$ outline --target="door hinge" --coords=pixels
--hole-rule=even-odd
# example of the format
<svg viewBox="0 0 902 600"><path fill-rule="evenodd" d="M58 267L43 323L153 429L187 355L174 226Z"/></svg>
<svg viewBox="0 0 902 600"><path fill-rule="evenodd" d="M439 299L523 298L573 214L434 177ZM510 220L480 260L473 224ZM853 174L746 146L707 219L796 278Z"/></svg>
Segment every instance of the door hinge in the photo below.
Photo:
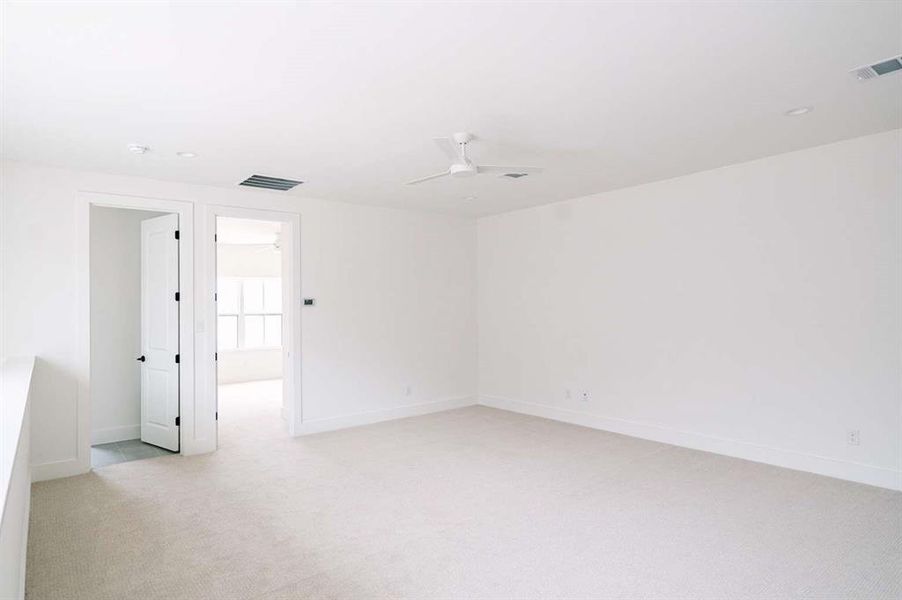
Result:
<svg viewBox="0 0 902 600"><path fill-rule="evenodd" d="M180 363L180 356L181 355L177 354L175 356L175 363Z"/></svg>
<svg viewBox="0 0 902 600"><path fill-rule="evenodd" d="M215 420L219 421L218 420L218 411L216 411L215 414Z"/></svg>
<svg viewBox="0 0 902 600"><path fill-rule="evenodd" d="M177 240L181 239L180 238L180 235L179 230L175 230L174 234L174 238Z"/></svg>
<svg viewBox="0 0 902 600"><path fill-rule="evenodd" d="M214 292L214 302L218 302L218 293Z"/></svg>
<svg viewBox="0 0 902 600"><path fill-rule="evenodd" d="M217 361L218 361L218 352L215 352L214 355L214 360Z"/></svg>
<svg viewBox="0 0 902 600"><path fill-rule="evenodd" d="M180 416L177 416L175 419L175 424L176 426L180 426Z"/></svg>
<svg viewBox="0 0 902 600"><path fill-rule="evenodd" d="M217 242L218 240L218 234L214 234L214 242Z"/></svg>
<svg viewBox="0 0 902 600"><path fill-rule="evenodd" d="M180 301L180 294L179 292L175 292L175 300L176 302Z"/></svg>

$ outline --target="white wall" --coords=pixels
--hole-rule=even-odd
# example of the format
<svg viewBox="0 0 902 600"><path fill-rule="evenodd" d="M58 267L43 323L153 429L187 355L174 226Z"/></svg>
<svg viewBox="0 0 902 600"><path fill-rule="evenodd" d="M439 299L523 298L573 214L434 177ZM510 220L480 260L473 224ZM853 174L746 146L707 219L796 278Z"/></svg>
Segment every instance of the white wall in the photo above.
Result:
<svg viewBox="0 0 902 600"><path fill-rule="evenodd" d="M222 243L218 244L217 267L218 277L282 277L282 254L270 244L229 244ZM264 349L239 349L219 351L219 359L217 365L218 383L222 384L277 379L282 377L283 354L281 349L266 348Z"/></svg>
<svg viewBox="0 0 902 600"><path fill-rule="evenodd" d="M140 364L134 359L141 355L140 327L141 323L141 221L162 215L156 212L91 206L90 258L91 270L91 418L92 444L105 443L140 438L141 399Z"/></svg>
<svg viewBox="0 0 902 600"><path fill-rule="evenodd" d="M892 487L900 486L902 323L902 133L894 131L627 189L481 219L478 228L479 388L483 403L670 442ZM860 446L845 443L848 429L861 430Z"/></svg>
<svg viewBox="0 0 902 600"><path fill-rule="evenodd" d="M0 355L39 355L33 390L33 459L37 479L76 472L76 406L79 371L77 294L80 269L77 263L78 217L85 204L79 190L195 202L195 230L196 298L205 291L202 274L209 263L205 203L301 212L302 295L317 298L316 306L302 309L302 376L304 421L313 429L468 403L475 398L475 222L469 219L305 199L293 194L232 187L208 187L7 162L0 163L1 253L16 260L4 260L2 325L4 329ZM198 349L212 315L206 315L205 303L197 301L195 330ZM205 394L205 386L198 377L196 394ZM206 360L206 353L199 352L198 361Z"/></svg>
<svg viewBox="0 0 902 600"><path fill-rule="evenodd" d="M218 247L217 270L220 277L281 277L282 259L281 252L275 249L272 244L234 244L220 243Z"/></svg>
<svg viewBox="0 0 902 600"><path fill-rule="evenodd" d="M283 354L281 348L264 348L260 349L246 349L224 350L219 351L217 364L218 384L225 384L278 379L282 378L282 368Z"/></svg>
<svg viewBox="0 0 902 600"><path fill-rule="evenodd" d="M0 599L19 599L24 598L26 557L29 523L31 480L30 454L30 389L35 361L33 357L4 359L0 365Z"/></svg>

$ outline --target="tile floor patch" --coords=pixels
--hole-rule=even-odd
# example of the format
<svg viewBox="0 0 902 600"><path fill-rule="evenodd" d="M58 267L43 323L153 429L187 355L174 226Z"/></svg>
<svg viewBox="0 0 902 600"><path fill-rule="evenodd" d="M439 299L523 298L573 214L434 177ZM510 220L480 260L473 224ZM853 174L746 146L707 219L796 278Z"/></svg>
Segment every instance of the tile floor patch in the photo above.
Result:
<svg viewBox="0 0 902 600"><path fill-rule="evenodd" d="M127 440L123 441L96 445L91 447L91 464L93 469L119 463L148 458L152 458L174 454L173 452L145 443L140 440Z"/></svg>

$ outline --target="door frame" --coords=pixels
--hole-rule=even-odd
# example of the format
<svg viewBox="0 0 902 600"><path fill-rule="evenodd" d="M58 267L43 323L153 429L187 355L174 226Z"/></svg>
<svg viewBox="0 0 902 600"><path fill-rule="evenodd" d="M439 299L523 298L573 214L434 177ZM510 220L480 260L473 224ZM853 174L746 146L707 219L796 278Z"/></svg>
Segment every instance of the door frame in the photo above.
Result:
<svg viewBox="0 0 902 600"><path fill-rule="evenodd" d="M77 322L77 349L80 358L76 407L77 432L75 449L79 472L91 471L91 396L90 375L91 363L90 340L91 331L90 304L90 241L91 223L90 214L92 206L174 213L179 217L179 339L180 366L179 379L180 411L179 446L181 454L193 454L204 450L194 448L192 431L195 425L195 391L194 288L194 206L193 202L106 193L81 191L79 195L78 216L78 246L76 256L76 271L78 275Z"/></svg>
<svg viewBox="0 0 902 600"><path fill-rule="evenodd" d="M218 412L217 367L215 356L217 349L217 309L215 299L217 279L217 243L214 238L217 217L221 217L282 222L283 228L281 237L282 255L283 289L287 289L288 302L283 304L283 332L287 332L287 340L283 338L282 350L283 366L283 406L290 436L297 436L301 434L303 418L301 352L301 216L299 212L265 209L255 209L231 206L206 204L206 229L208 238L205 242L208 258L203 287L205 312L209 315L209 325L205 336L208 359L199 362L208 397L214 398ZM218 445L218 421L216 440Z"/></svg>

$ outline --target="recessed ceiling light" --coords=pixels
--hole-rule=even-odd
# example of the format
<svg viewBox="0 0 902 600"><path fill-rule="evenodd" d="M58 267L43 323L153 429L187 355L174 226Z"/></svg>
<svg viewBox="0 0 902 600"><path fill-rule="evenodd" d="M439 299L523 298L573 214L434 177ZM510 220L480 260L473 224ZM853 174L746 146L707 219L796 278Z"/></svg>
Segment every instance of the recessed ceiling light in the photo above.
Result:
<svg viewBox="0 0 902 600"><path fill-rule="evenodd" d="M144 154L146 153L151 149L147 146L136 144L131 144L127 147L129 151L135 154Z"/></svg>
<svg viewBox="0 0 902 600"><path fill-rule="evenodd" d="M509 178L516 179L527 176L529 174L527 173L519 173L513 172L515 173L507 173L503 175L503 177L507 177Z"/></svg>
<svg viewBox="0 0 902 600"><path fill-rule="evenodd" d="M472 201L476 200L477 197L474 195L470 195L463 198L464 201Z"/></svg>
<svg viewBox="0 0 902 600"><path fill-rule="evenodd" d="M179 151L181 152L177 152L177 156L181 157L182 158L194 158L198 156L197 153L191 152Z"/></svg>
<svg viewBox="0 0 902 600"><path fill-rule="evenodd" d="M786 111L785 114L787 116L800 116L809 113L813 110L813 106L804 106L796 108Z"/></svg>

